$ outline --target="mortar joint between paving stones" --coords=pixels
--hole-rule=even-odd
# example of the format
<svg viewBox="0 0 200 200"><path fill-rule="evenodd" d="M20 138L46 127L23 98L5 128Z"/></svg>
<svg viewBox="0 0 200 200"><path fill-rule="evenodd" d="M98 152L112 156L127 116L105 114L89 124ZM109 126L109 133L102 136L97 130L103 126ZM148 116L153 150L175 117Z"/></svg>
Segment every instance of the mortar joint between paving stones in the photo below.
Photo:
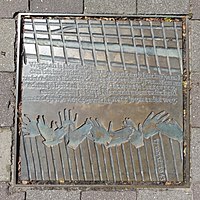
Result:
<svg viewBox="0 0 200 200"><path fill-rule="evenodd" d="M30 9L30 1L32 0L28 0L28 9L30 12L31 7Z"/></svg>
<svg viewBox="0 0 200 200"><path fill-rule="evenodd" d="M138 0L136 0L136 16L138 13Z"/></svg>
<svg viewBox="0 0 200 200"><path fill-rule="evenodd" d="M83 10L82 12L84 15L85 11L85 0L83 0Z"/></svg>
<svg viewBox="0 0 200 200"><path fill-rule="evenodd" d="M11 158L10 166L10 170L11 168L10 173L10 182L13 183L14 183L15 178L14 177L15 175L14 170L16 170L15 167L15 153L14 155L15 151L15 141L16 143L15 138L15 132L14 127L11 127L11 131L12 135L11 140L11 153L10 160Z"/></svg>

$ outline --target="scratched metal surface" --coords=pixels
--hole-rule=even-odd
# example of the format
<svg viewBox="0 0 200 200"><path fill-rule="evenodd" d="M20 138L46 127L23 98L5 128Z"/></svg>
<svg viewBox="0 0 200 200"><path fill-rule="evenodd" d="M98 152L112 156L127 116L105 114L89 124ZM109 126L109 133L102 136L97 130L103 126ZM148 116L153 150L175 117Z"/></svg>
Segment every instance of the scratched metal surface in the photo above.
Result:
<svg viewBox="0 0 200 200"><path fill-rule="evenodd" d="M94 19L66 18L60 19L42 18L32 19L26 18L23 23L23 39L24 59L22 68L21 91L21 109L20 118L22 126L19 130L20 160L19 181L36 181L56 183L97 183L148 182L164 182L168 181L179 182L183 181L183 114L182 75L183 71L182 60L182 22L174 21L170 22L123 19Z"/></svg>

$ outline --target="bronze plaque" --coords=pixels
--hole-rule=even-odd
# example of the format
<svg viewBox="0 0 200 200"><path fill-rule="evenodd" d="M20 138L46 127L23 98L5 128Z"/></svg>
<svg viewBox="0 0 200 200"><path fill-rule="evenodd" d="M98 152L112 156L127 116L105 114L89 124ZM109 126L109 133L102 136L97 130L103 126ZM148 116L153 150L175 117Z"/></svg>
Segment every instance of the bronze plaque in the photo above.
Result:
<svg viewBox="0 0 200 200"><path fill-rule="evenodd" d="M46 182L65 184L75 183L84 184L94 183L107 184L143 182L183 182L183 103L182 80L183 71L182 56L182 22L178 20L146 19L137 19L66 17L61 18L39 17L24 17L23 22L22 44L23 48L23 62L20 69L21 79L20 85L21 93L19 104L19 152L20 156L19 181L47 183Z"/></svg>

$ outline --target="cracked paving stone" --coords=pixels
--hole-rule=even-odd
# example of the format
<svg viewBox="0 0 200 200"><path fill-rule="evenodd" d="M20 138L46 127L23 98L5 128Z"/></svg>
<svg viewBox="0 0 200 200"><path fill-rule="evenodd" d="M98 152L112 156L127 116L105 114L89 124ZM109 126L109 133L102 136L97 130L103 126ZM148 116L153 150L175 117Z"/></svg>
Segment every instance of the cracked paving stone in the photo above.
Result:
<svg viewBox="0 0 200 200"><path fill-rule="evenodd" d="M10 73L0 73L0 103L1 107L0 112L0 125L1 127L6 126L6 127L11 126L13 125L14 109L13 111L14 103L13 91L14 81L14 74Z"/></svg>
<svg viewBox="0 0 200 200"><path fill-rule="evenodd" d="M0 18L12 17L10 18L12 18L14 14L20 12L24 12L28 10L28 0L1 0L0 3Z"/></svg>
<svg viewBox="0 0 200 200"><path fill-rule="evenodd" d="M1 34L0 41L0 71L14 71L15 67L14 66L14 51L15 33L15 21L11 19L0 19L0 36Z"/></svg>
<svg viewBox="0 0 200 200"><path fill-rule="evenodd" d="M80 191L70 191L70 192L63 190L45 190L41 191L37 190L28 190L26 193L26 200L39 200L37 199L46 200L53 200L57 199L62 200L80 200Z"/></svg>
<svg viewBox="0 0 200 200"><path fill-rule="evenodd" d="M83 0L75 0L77 1L71 0L30 0L30 10L34 12L55 12L72 13L83 13Z"/></svg>
<svg viewBox="0 0 200 200"><path fill-rule="evenodd" d="M192 0L191 2L191 6L192 16L193 14L192 19L200 19L200 11L199 13L200 7L200 1L198 0Z"/></svg>
<svg viewBox="0 0 200 200"><path fill-rule="evenodd" d="M11 148L12 134L10 130L11 129L4 128L0 128L0 140L4 142L1 142L0 145L0 164L0 181L10 181L10 177L11 165L10 167L11 161L10 162L11 156Z"/></svg>
<svg viewBox="0 0 200 200"><path fill-rule="evenodd" d="M137 4L138 6L138 14L185 14L189 13L189 0L176 1L172 0L160 0L152 1L147 3L147 1L145 0L138 0Z"/></svg>
<svg viewBox="0 0 200 200"><path fill-rule="evenodd" d="M85 0L84 3L85 9L85 13L100 13L105 14L103 13L110 14L136 14L136 0L111 0L107 1L103 0Z"/></svg>
<svg viewBox="0 0 200 200"><path fill-rule="evenodd" d="M3 200L25 200L25 192L19 192L17 193L9 194L8 185L5 183L0 183L0 199Z"/></svg>
<svg viewBox="0 0 200 200"><path fill-rule="evenodd" d="M149 189L141 189L143 190L138 190L137 200L192 200L192 194L190 190L191 189L179 189L167 190Z"/></svg>
<svg viewBox="0 0 200 200"><path fill-rule="evenodd" d="M130 199L132 200L136 200L136 192L134 191L125 191L117 192L119 191L112 192L96 191L90 191L86 192L82 192L82 196L81 200L111 200L111 199L114 200L126 200Z"/></svg>
<svg viewBox="0 0 200 200"><path fill-rule="evenodd" d="M193 196L193 200L199 200L200 194L200 184L198 183L199 184L195 184L192 186Z"/></svg>
<svg viewBox="0 0 200 200"><path fill-rule="evenodd" d="M200 72L197 73L192 73L191 78L191 95L190 93L191 99L191 123L192 127L200 127L199 120L200 122L199 110L200 112L200 86L199 88L200 82L199 80Z"/></svg>
<svg viewBox="0 0 200 200"><path fill-rule="evenodd" d="M200 149L200 129L198 128L194 128L192 129L191 140L191 165L192 179L193 183L200 182L200 165L199 161Z"/></svg>
<svg viewBox="0 0 200 200"><path fill-rule="evenodd" d="M196 20L191 22L191 68L192 72L196 71L200 72L200 64L199 66L200 60L200 34L199 36L200 28L200 21L196 21Z"/></svg>

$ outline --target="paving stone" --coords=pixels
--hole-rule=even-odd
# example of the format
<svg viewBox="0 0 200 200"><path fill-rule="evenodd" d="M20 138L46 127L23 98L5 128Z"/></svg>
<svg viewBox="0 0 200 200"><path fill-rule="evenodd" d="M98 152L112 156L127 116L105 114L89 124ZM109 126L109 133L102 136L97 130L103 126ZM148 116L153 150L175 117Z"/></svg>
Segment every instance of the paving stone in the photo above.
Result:
<svg viewBox="0 0 200 200"><path fill-rule="evenodd" d="M200 184L195 184L192 186L193 196L193 200L199 200L200 198Z"/></svg>
<svg viewBox="0 0 200 200"><path fill-rule="evenodd" d="M191 193L190 189L178 189L168 190L150 189L140 189L142 190L138 190L137 196L137 200L192 200L192 191Z"/></svg>
<svg viewBox="0 0 200 200"><path fill-rule="evenodd" d="M14 105L13 90L14 83L13 81L14 75L11 73L5 73L0 72L0 103L1 107L0 112L0 127L7 126L12 126L13 124L14 111L13 110Z"/></svg>
<svg viewBox="0 0 200 200"><path fill-rule="evenodd" d="M138 0L138 4L137 2L138 8L138 14L185 14L189 13L189 0L173 1L175 0L153 0L149 2L150 1L142 0Z"/></svg>
<svg viewBox="0 0 200 200"><path fill-rule="evenodd" d="M114 200L127 200L131 199L132 200L136 200L136 192L134 191L127 191L119 192L121 191L112 192L96 191L89 191L87 192L82 192L81 200L111 200L111 199Z"/></svg>
<svg viewBox="0 0 200 200"><path fill-rule="evenodd" d="M28 10L28 0L1 0L0 3L0 18L5 18L9 17L12 18L14 14L20 12L24 12Z"/></svg>
<svg viewBox="0 0 200 200"><path fill-rule="evenodd" d="M39 200L37 199L46 200L56 200L54 199L61 200L80 200L80 191L73 191L69 192L64 190L45 190L41 191L37 190L28 190L26 193L26 200Z"/></svg>
<svg viewBox="0 0 200 200"><path fill-rule="evenodd" d="M196 72L191 74L191 114L190 112L191 119L191 123L192 127L200 127L200 114L199 116L200 110L200 81L199 76L200 78L200 72Z"/></svg>
<svg viewBox="0 0 200 200"><path fill-rule="evenodd" d="M3 200L25 200L25 193L23 192L16 193L10 194L9 195L8 186L6 183L0 183L0 199Z"/></svg>
<svg viewBox="0 0 200 200"><path fill-rule="evenodd" d="M200 1L198 0L192 0L191 3L192 14L193 14L192 18L195 19L200 19L200 11L199 13L200 7Z"/></svg>
<svg viewBox="0 0 200 200"><path fill-rule="evenodd" d="M0 41L0 71L14 71L15 67L14 66L14 51L15 33L15 21L12 19L1 19L0 22L0 36L1 34Z"/></svg>
<svg viewBox="0 0 200 200"><path fill-rule="evenodd" d="M194 71L199 71L200 73L200 36L199 31L200 33L200 21L196 21L196 20L191 22L191 69L194 73Z"/></svg>
<svg viewBox="0 0 200 200"><path fill-rule="evenodd" d="M30 0L30 10L34 12L55 12L72 13L83 13L83 0Z"/></svg>
<svg viewBox="0 0 200 200"><path fill-rule="evenodd" d="M12 134L10 130L11 129L8 129L0 128L0 141L4 141L0 143L0 181L10 181L10 177L11 165L10 167L11 161L11 148Z"/></svg>
<svg viewBox="0 0 200 200"><path fill-rule="evenodd" d="M193 183L200 182L200 164L199 160L200 150L200 129L198 128L194 128L192 129L191 138L191 167L192 177L192 181Z"/></svg>
<svg viewBox="0 0 200 200"><path fill-rule="evenodd" d="M94 13L111 14L136 14L136 0L108 0L110 1L102 0L85 0L84 3L85 8L84 12L87 13Z"/></svg>

